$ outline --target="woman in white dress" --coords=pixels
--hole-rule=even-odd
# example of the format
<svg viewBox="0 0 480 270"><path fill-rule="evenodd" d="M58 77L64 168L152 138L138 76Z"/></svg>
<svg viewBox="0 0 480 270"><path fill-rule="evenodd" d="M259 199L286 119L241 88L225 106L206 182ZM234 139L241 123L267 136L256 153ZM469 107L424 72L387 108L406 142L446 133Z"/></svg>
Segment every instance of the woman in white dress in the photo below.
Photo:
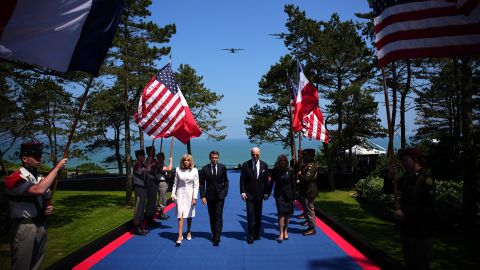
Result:
<svg viewBox="0 0 480 270"><path fill-rule="evenodd" d="M188 154L182 156L180 163L180 168L176 168L175 177L172 189L172 201L176 203L176 215L178 219L178 234L177 245L181 245L183 238L183 219L187 217L187 240L191 240L191 227L192 219L195 215L195 206L198 195L199 183L199 179L198 170L194 166L194 162L192 156Z"/></svg>

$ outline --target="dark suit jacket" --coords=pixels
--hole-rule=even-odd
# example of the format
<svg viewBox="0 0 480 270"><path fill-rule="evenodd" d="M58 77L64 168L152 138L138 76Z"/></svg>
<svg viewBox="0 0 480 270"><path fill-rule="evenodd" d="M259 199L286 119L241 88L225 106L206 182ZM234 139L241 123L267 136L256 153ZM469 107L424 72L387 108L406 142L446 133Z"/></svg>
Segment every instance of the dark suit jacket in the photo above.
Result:
<svg viewBox="0 0 480 270"><path fill-rule="evenodd" d="M203 167L200 174L200 194L201 198L206 198L208 202L208 200L214 200L218 196L219 199L223 199L227 196L228 192L228 188L229 182L225 165L218 163L217 166L217 176L212 176L212 172L211 163Z"/></svg>
<svg viewBox="0 0 480 270"><path fill-rule="evenodd" d="M240 180L240 193L246 193L247 197L247 200L262 200L264 195L264 194L268 194L268 178L269 174L268 169L268 165L264 162L260 160L260 170L259 175L257 180L253 167L252 159L243 163L241 171Z"/></svg>

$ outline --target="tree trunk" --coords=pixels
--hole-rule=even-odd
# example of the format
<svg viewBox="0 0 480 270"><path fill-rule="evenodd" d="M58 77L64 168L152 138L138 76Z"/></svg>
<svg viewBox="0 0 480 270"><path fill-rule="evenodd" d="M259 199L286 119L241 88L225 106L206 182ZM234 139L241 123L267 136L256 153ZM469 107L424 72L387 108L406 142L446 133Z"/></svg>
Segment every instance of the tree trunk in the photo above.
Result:
<svg viewBox="0 0 480 270"><path fill-rule="evenodd" d="M120 152L120 132L119 127L115 132L115 139L114 143L115 147L115 157L117 162L118 170L119 175L123 175L123 163L122 158Z"/></svg>
<svg viewBox="0 0 480 270"><path fill-rule="evenodd" d="M401 92L400 103L400 118L401 140L401 148L405 148L407 146L406 135L406 122L405 118L406 106L406 98L411 88L411 79L412 75L411 68L411 63L408 59L407 62L407 81L405 87L405 89Z"/></svg>
<svg viewBox="0 0 480 270"><path fill-rule="evenodd" d="M396 121L397 103L397 88L398 82L397 69L396 62L392 62L391 66L392 68L392 81L391 85L392 91L392 98L391 115L391 119L392 135L389 139L389 149L394 149L395 126Z"/></svg>
<svg viewBox="0 0 480 270"><path fill-rule="evenodd" d="M125 154L126 176L126 199L125 201L126 205L132 205L132 175L131 160L130 129L130 115L129 111L128 86L128 81L129 80L125 79L124 86L124 106L125 136Z"/></svg>
<svg viewBox="0 0 480 270"><path fill-rule="evenodd" d="M461 97L462 119L462 128L463 160L463 190L462 213L463 224L468 226L474 224L476 211L475 184L475 161L473 149L473 133L472 110L472 98L473 94L472 77L472 70L473 60L470 58L462 58L461 71L462 93Z"/></svg>
<svg viewBox="0 0 480 270"><path fill-rule="evenodd" d="M327 163L327 174L328 182L330 190L335 190L335 186L334 175L333 173L335 168L335 159L332 152L329 148L329 144L325 143L323 143L323 148Z"/></svg>

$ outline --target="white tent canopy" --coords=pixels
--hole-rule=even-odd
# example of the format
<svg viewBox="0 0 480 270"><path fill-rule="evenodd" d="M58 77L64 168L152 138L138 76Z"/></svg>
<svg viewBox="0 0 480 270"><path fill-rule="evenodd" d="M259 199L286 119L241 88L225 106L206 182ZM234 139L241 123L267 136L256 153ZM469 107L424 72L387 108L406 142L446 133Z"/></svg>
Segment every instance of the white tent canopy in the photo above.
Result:
<svg viewBox="0 0 480 270"><path fill-rule="evenodd" d="M386 149L380 146L379 145L367 140L363 140L360 144L355 145L351 148L352 154L357 156L372 155L383 155L387 153ZM345 150L345 154L349 154L349 150Z"/></svg>

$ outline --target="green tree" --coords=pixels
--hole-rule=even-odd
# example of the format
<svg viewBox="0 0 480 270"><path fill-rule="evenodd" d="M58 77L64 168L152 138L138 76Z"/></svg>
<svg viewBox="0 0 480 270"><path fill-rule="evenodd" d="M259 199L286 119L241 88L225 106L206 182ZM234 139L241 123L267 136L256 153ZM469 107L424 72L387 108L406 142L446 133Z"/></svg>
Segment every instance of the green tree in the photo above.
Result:
<svg viewBox="0 0 480 270"><path fill-rule="evenodd" d="M220 124L220 119L218 118L221 113L221 111L214 106L223 98L223 95L219 95L205 87L202 82L203 78L202 76L197 76L195 69L187 64L181 64L176 74L176 78L180 86L180 88L198 125L207 136L208 139L219 141L225 139L226 135L220 133L226 127Z"/></svg>
<svg viewBox="0 0 480 270"><path fill-rule="evenodd" d="M114 149L114 155L106 158L103 162L105 163L116 162L119 175L124 173L123 169L124 165L123 163L124 157L121 153L121 149L124 144L124 128L125 128L123 112L123 104L117 101L122 99L122 92L117 87L111 87L111 88L99 90L92 93L86 107L85 117L87 124L84 133L85 141L89 143L86 147L89 151L97 152L106 149Z"/></svg>
<svg viewBox="0 0 480 270"><path fill-rule="evenodd" d="M106 68L102 71L104 75L111 75L115 77L115 88L122 89L123 95L123 111L125 130L125 160L127 180L126 204L131 205L132 201L132 180L131 175L132 171L131 156L131 120L133 113L132 106L136 106L138 97L145 84L156 71L155 61L159 61L161 57L170 53L170 47L159 46L164 43L167 43L176 31L175 25L169 24L164 27L160 27L147 19L152 15L148 8L152 2L148 0L139 1L127 0L125 8L121 16L118 28L113 42L113 46L108 57Z"/></svg>
<svg viewBox="0 0 480 270"><path fill-rule="evenodd" d="M287 85L287 74L292 74L296 73L296 62L289 54L280 58L279 62L269 68L271 69L264 75L259 83L259 88L258 92L259 98L259 102L249 109L248 114L244 122L247 127L247 133L249 140L253 143L260 144L264 142L278 143L282 144L284 148L290 147L293 155L291 121L289 105L290 101L290 91Z"/></svg>

